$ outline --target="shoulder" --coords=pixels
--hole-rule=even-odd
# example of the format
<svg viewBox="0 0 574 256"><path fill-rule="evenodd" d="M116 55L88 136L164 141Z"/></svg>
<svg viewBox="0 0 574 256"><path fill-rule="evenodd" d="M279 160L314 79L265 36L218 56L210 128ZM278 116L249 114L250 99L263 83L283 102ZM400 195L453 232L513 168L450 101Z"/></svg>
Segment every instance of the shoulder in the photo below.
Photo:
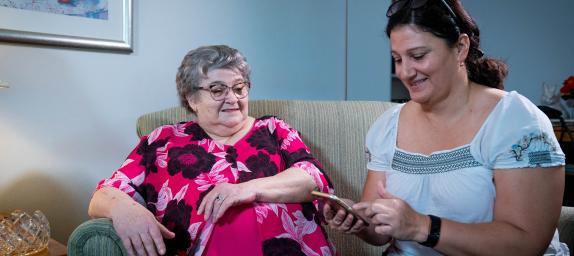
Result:
<svg viewBox="0 0 574 256"><path fill-rule="evenodd" d="M285 121L277 116L267 115L268 116L263 116L255 119L254 126L256 128L262 127L264 126L270 128L270 131L274 131L275 129L290 130L292 129L290 125Z"/></svg>
<svg viewBox="0 0 574 256"><path fill-rule="evenodd" d="M387 110L380 115L374 122L369 129L366 136L367 147L372 147L372 145L381 145L387 136L394 134L396 129L399 116L401 109L407 104L399 104Z"/></svg>
<svg viewBox="0 0 574 256"><path fill-rule="evenodd" d="M510 91L512 92L507 92L505 96L500 100L500 108L498 112L502 115L512 120L522 120L526 122L540 123L549 122L547 117L534 103L524 96L515 91Z"/></svg>
<svg viewBox="0 0 574 256"><path fill-rule="evenodd" d="M182 122L174 124L163 125L156 128L149 134L141 138L143 139L147 139L149 145L150 144L157 140L168 140L172 138L181 137L191 137L195 140L200 140L204 138L208 138L208 136L205 132L196 122L192 121Z"/></svg>
<svg viewBox="0 0 574 256"><path fill-rule="evenodd" d="M398 118L400 113L403 106L406 106L406 104L399 104L397 105L392 107L384 112L374 121L369 130L369 133L374 132L378 130L386 127L390 124L395 123Z"/></svg>
<svg viewBox="0 0 574 256"><path fill-rule="evenodd" d="M497 102L488 118L486 126L492 132L499 132L505 130L509 132L524 130L536 131L552 129L550 121L546 115L533 103L529 99L515 91L508 92L505 92L502 98Z"/></svg>
<svg viewBox="0 0 574 256"><path fill-rule="evenodd" d="M514 91L510 91L502 98L493 111L482 130L479 137L482 145L481 151L486 160L485 162L492 168L496 169L513 168L519 168L537 166L549 166L563 163L563 155L553 132L552 124L546 115L533 103L525 97Z"/></svg>

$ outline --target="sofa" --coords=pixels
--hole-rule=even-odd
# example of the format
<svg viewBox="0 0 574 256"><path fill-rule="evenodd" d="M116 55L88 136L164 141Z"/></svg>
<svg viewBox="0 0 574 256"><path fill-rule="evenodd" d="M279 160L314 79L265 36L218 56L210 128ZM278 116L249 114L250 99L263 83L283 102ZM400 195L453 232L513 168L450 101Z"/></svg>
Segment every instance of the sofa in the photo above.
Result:
<svg viewBox="0 0 574 256"><path fill-rule="evenodd" d="M303 139L310 148L312 153L321 161L335 188L337 194L353 199L358 200L362 192L364 180L366 176L366 163L364 141L366 132L375 119L394 104L389 102L359 101L308 101L286 100L254 100L249 103L249 112L251 116L275 115L283 119L301 133ZM94 219L86 222L79 226L72 234L68 242L68 255L126 255L120 240L114 231L110 219ZM180 106L144 115L137 120L137 136L142 136L149 133L158 126L192 119L195 117ZM381 255L383 248L369 245L354 236L346 235L328 230L329 237L336 247L338 255ZM569 245L571 252L574 245L574 208L563 207L559 223L559 229L561 240Z"/></svg>

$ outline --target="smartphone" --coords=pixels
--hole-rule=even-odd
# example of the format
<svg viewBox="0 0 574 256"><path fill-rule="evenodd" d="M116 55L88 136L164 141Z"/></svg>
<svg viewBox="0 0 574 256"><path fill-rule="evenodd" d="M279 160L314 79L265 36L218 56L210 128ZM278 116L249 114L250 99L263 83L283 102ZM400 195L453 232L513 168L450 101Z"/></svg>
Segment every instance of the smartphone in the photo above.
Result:
<svg viewBox="0 0 574 256"><path fill-rule="evenodd" d="M349 205L346 203L341 199L335 195L321 192L317 191L312 191L311 194L316 197L328 200L335 203L342 208L348 213L353 215L356 219L358 219L362 220L365 225L368 226L369 222L357 212Z"/></svg>

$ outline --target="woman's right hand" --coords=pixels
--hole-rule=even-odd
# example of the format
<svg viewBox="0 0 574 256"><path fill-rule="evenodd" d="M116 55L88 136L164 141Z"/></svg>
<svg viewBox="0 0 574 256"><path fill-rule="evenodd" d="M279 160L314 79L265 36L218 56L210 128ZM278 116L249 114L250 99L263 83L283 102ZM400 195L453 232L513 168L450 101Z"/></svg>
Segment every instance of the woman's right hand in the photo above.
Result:
<svg viewBox="0 0 574 256"><path fill-rule="evenodd" d="M158 221L152 213L144 207L131 199L131 202L124 202L115 206L111 213L111 217L114 228L121 239L126 250L129 255L147 255L152 256L165 254L166 250L163 238L171 239L175 237L174 233L170 231Z"/></svg>
<svg viewBox="0 0 574 256"><path fill-rule="evenodd" d="M363 230L366 226L362 220L358 219L341 207L327 200L323 208L323 213L326 221L330 228L349 234L354 234L359 232ZM352 205L355 203L348 199L343 199L347 204Z"/></svg>

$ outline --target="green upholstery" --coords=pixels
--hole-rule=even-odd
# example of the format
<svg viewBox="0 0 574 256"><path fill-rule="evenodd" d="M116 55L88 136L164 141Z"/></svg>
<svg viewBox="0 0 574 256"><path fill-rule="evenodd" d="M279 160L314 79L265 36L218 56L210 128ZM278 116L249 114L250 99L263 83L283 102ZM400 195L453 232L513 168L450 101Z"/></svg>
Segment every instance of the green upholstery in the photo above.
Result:
<svg viewBox="0 0 574 256"><path fill-rule="evenodd" d="M101 218L99 219L93 219L85 222L76 228L73 233L72 233L68 242L68 255L102 256L127 255L120 239L114 230L111 219Z"/></svg>
<svg viewBox="0 0 574 256"><path fill-rule="evenodd" d="M368 129L378 116L394 104L387 102L357 101L308 101L286 100L258 100L249 102L249 112L252 117L259 117L265 115L274 115L283 119L301 133L303 139L310 148L312 152L323 164L326 172L334 184L336 193L352 199L358 200L362 192L364 180L366 176L366 164L364 144L365 136ZM97 246L93 243L84 243L87 239L74 237L77 235L90 233L90 228L83 225L91 225L101 229L101 220L87 222L79 227L88 230L73 233L68 245L69 255L94 255L87 252L102 252L118 246L117 235L104 234L93 232L94 235L107 237L94 240L104 242ZM140 137L149 133L160 125L176 123L193 119L195 117L180 106L140 116L137 122L137 132ZM339 255L381 255L382 248L368 245L355 237L331 231L327 229L331 240L335 244ZM559 230L562 241L566 241L572 249L574 234L574 208L563 207ZM113 233L112 223L108 221L104 223L109 227L107 231ZM117 255L112 253L99 255Z"/></svg>

